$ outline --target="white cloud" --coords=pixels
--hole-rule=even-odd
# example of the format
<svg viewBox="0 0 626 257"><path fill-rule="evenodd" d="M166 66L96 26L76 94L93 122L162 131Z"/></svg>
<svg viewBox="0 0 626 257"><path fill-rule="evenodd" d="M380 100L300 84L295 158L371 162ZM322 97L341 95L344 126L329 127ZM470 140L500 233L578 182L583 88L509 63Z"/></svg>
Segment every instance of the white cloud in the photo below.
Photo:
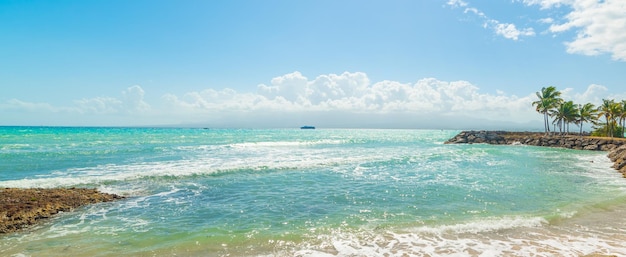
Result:
<svg viewBox="0 0 626 257"><path fill-rule="evenodd" d="M481 93L477 87L466 81L448 82L430 78L420 80L415 83L402 83L395 81L383 81L372 84L366 74L362 72L322 75L310 80L297 71L272 79L270 85L259 84L257 94L242 94L231 91L208 91L187 93L183 96L167 95L164 98L173 109L185 109L187 113L210 114L241 112L252 112L259 110L284 113L333 112L385 115L389 114L438 115L467 115L469 110L474 115L487 119L499 118L511 121L519 121L519 117L511 118L517 113L531 112L530 99L504 95L502 91L496 95Z"/></svg>
<svg viewBox="0 0 626 257"><path fill-rule="evenodd" d="M366 74L359 72L351 73L345 72L339 75L335 74L326 75L322 75L310 81L299 72L295 72L272 79L270 86L262 84L258 86L258 94L270 100L280 97L286 100L307 108L314 106L318 106L324 102L328 103L348 97L362 96L370 82Z"/></svg>
<svg viewBox="0 0 626 257"><path fill-rule="evenodd" d="M44 122L65 125L63 121L77 122L68 125L147 125L170 124L202 124L231 127L289 127L312 123L327 126L366 126L389 127L466 128L473 122L472 128L480 128L485 121L522 123L540 121L541 117L530 104L536 97L533 92L520 97L499 90L493 93L481 92L480 88L467 81L443 81L433 78L424 78L412 83L407 83L390 80L371 82L366 73L355 72L321 75L310 80L298 71L273 78L268 85L260 84L256 93L247 92L243 93L228 88L220 90L210 89L178 95L174 94L164 94L159 102L148 104L144 99L145 91L139 86L132 86L122 92L120 97L97 97L78 100L70 107L59 107L44 103L31 103L15 99L0 104L0 113L15 120L24 120L24 113L46 118L33 120L37 124ZM590 85L584 93L575 93L572 88L562 90L564 98L580 103L590 102L597 104L604 98L626 99L608 95L608 89L601 85Z"/></svg>
<svg viewBox="0 0 626 257"><path fill-rule="evenodd" d="M51 112L51 113L63 111L63 108L59 108L55 107L50 104L46 103L39 103L27 102L16 99L10 99L4 104L0 104L0 111L1 109L13 111L37 112Z"/></svg>
<svg viewBox="0 0 626 257"><path fill-rule="evenodd" d="M538 21L541 23L550 24L554 23L554 19L549 17L547 18L543 18Z"/></svg>
<svg viewBox="0 0 626 257"><path fill-rule="evenodd" d="M146 112L150 110L150 105L145 102L143 98L145 91L139 86L132 86L122 92L122 98L108 97L103 97L85 98L73 101L74 105L58 107L48 103L41 103L29 102L16 99L9 100L5 103L0 103L0 110L26 112L43 114L50 113L72 115L77 115L85 114L90 115L94 114L98 115L131 114L141 112Z"/></svg>
<svg viewBox="0 0 626 257"><path fill-rule="evenodd" d="M531 28L526 28L521 30L517 29L515 25L514 24L506 23L499 23L496 21L494 21L494 27L496 34L500 35L508 39L517 40L518 40L520 36L534 36L535 34L534 30Z"/></svg>
<svg viewBox="0 0 626 257"><path fill-rule="evenodd" d="M144 91L140 86L136 85L128 88L122 92L122 98L106 97L85 98L74 101L75 105L72 110L79 113L113 114L122 113L139 113L149 111L151 106L144 101Z"/></svg>
<svg viewBox="0 0 626 257"><path fill-rule="evenodd" d="M614 60L626 61L626 1L622 0L607 0L603 1L589 0L522 0L526 5L539 5L543 9L558 8L564 6L570 9L564 17L556 17L556 19L565 21L561 23L551 23L549 30L554 33L559 33L572 30L576 32L576 37L572 40L565 43L568 53L574 53L588 55L610 54Z"/></svg>
<svg viewBox="0 0 626 257"><path fill-rule="evenodd" d="M311 80L298 71L273 78L269 84L259 84L257 93L240 93L231 89L190 92L180 96L169 94L163 97L169 111L187 119L187 123L194 118L210 123L231 123L241 124L245 121L254 124L279 125L294 119L307 119L316 117L323 121L334 121L333 125L342 124L367 124L377 119L384 119L388 126L407 123L406 119L421 119L421 125L441 123L447 117L466 117L466 119L489 120L523 123L538 120L542 117L536 113L530 104L536 97L533 91L522 97L507 94L499 90L492 94L483 92L476 86L467 81L443 81L433 78L421 79L414 83L405 83L387 80L371 83L366 74L361 72L321 75ZM571 88L562 90L564 98L570 99L576 102L598 102L597 99L608 97L606 87L599 85L591 85L583 94L575 94ZM397 120L389 118L394 116Z"/></svg>
<svg viewBox="0 0 626 257"><path fill-rule="evenodd" d="M464 7L468 6L468 3L462 0L450 0L446 3L449 5L455 7Z"/></svg>
<svg viewBox="0 0 626 257"><path fill-rule="evenodd" d="M516 25L511 23L502 22L498 20L489 18L485 13L474 7L470 7L468 3L464 1L458 0L451 0L446 3L453 8L464 7L464 13L470 13L475 15L483 20L483 27L493 30L496 34L508 39L516 41L522 36L535 36L534 28L528 28L518 29Z"/></svg>
<svg viewBox="0 0 626 257"><path fill-rule="evenodd" d="M238 93L234 90L230 89L224 89L219 91L211 89L198 92L189 92L180 97L173 94L167 94L163 96L163 99L169 108L174 108L169 111L205 114L229 111L246 111L255 110L259 107L263 106L263 103L267 102L265 98L258 95L247 93ZM289 103L289 101L282 101L282 103Z"/></svg>
<svg viewBox="0 0 626 257"><path fill-rule="evenodd" d="M95 97L97 98L82 99L75 101L76 108L75 110L80 113L110 114L118 113L122 108L122 101L118 99L110 97Z"/></svg>
<svg viewBox="0 0 626 257"><path fill-rule="evenodd" d="M537 20L538 24L550 24L549 28L541 34L548 32L556 34L568 31L575 31L575 37L565 42L566 49L568 53L593 56L603 54L610 54L614 60L626 61L626 1L621 0L517 0L513 2L521 2L528 6L538 6L544 11L554 17L547 17ZM536 36L535 29L531 27L518 28L517 24L491 19L488 15L476 8L471 6L468 2L460 0L449 0L446 5L456 8L463 8L465 14L472 14L482 19L484 27L505 38L517 41L522 37ZM550 9L560 9L557 11L545 11Z"/></svg>
<svg viewBox="0 0 626 257"><path fill-rule="evenodd" d="M602 102L602 98L608 98L608 90L605 86L594 84L590 84L584 93L573 93L573 89L568 88L561 90L563 98L567 100L571 100L577 103L592 103L596 105Z"/></svg>
<svg viewBox="0 0 626 257"><path fill-rule="evenodd" d="M472 13L476 15L481 18L487 19L488 21L488 17L482 12L475 8L466 8L464 11L464 13Z"/></svg>
<svg viewBox="0 0 626 257"><path fill-rule="evenodd" d="M540 5L542 9L548 9L554 7L559 7L562 5L570 5L577 0L523 0L523 2L529 5Z"/></svg>
<svg viewBox="0 0 626 257"><path fill-rule="evenodd" d="M144 112L150 110L150 105L144 101L144 96L145 92L140 86L136 85L131 87L130 87L122 92L124 106L126 111L131 112Z"/></svg>

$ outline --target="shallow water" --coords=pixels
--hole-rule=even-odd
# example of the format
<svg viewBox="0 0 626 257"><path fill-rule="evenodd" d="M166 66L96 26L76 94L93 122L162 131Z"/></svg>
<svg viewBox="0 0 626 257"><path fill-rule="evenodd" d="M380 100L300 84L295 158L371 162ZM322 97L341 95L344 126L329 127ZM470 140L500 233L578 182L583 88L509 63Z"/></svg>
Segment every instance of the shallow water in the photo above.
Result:
<svg viewBox="0 0 626 257"><path fill-rule="evenodd" d="M625 240L626 210L626 181L611 166L606 153L525 146L443 145L459 131L413 130L215 130L193 129L2 127L0 133L0 187L95 187L103 191L130 196L122 201L92 205L62 215L26 231L0 237L0 256L169 256L401 256L405 254L415 256L575 256L593 253L626 254Z"/></svg>

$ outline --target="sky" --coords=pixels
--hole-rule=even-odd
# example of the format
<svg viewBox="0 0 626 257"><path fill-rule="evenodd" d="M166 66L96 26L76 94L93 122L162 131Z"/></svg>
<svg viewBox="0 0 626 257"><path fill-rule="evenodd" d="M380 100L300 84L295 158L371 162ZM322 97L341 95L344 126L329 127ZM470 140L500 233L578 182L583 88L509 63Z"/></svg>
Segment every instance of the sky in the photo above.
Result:
<svg viewBox="0 0 626 257"><path fill-rule="evenodd" d="M500 1L458 0L397 0L375 1L347 0L232 0L228 1L120 0L95 1L73 0L0 0L0 125L55 126L183 126L229 128L296 128L303 125L332 128L513 129L543 130L542 116L530 105L542 87L555 86L567 101L598 104L604 99L626 100L626 0L522 0Z"/></svg>

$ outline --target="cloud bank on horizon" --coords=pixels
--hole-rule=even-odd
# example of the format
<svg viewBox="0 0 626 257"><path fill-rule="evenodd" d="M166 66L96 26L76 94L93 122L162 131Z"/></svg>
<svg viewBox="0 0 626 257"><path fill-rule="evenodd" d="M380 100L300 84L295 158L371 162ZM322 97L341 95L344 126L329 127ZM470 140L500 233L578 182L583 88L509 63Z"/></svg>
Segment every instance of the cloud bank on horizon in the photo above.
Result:
<svg viewBox="0 0 626 257"><path fill-rule="evenodd" d="M249 127L270 128L293 127L310 123L331 127L427 128L461 129L485 126L519 128L528 128L528 123L539 121L541 117L532 108L531 103L536 97L534 92L524 96L508 95L500 90L494 94L481 92L479 88L466 81L445 82L432 78L421 79L414 83L404 83L386 80L372 83L364 72L350 72L322 75L309 79L298 71L273 78L269 84L259 84L255 93L241 93L229 88L220 90L208 89L197 92L189 92L183 95L165 94L156 102L146 102L145 92L139 84L122 91L118 97L101 97L78 99L68 106L55 106L45 103L26 102L16 99L0 104L0 110L16 119L29 113L43 114L47 118L28 125L100 125L109 126L132 125L182 125L224 127ZM599 103L602 98L611 97L626 100L626 95L609 95L605 86L592 84L583 93L578 93L569 88L562 88L563 98L572 100L578 103ZM72 117L76 124L58 124L54 121L62 116Z"/></svg>
<svg viewBox="0 0 626 257"><path fill-rule="evenodd" d="M536 113L531 105L542 86L550 86L541 84L525 89L523 95L508 93L506 88L484 90L473 81L458 79L443 79L435 77L417 77L411 82L400 82L393 78L371 80L375 72L361 72L358 68L338 74L327 72L313 74L297 71L267 75L268 82L259 81L253 90L229 87L207 87L201 90L187 90L183 92L166 89L156 90L140 83L111 86L123 88L118 95L90 96L70 100L64 103L7 96L0 98L0 125L131 126L179 125L183 126L276 128L315 125L322 127L426 128L462 129L471 128L529 128L542 129L542 116ZM486 11L484 2L465 0L444 0L443 8L474 21L501 41L519 43L540 36L565 37L563 52L582 57L608 55L616 63L626 62L626 0L516 0L511 3L528 8L537 8L541 16L497 17L496 13ZM620 100L626 99L626 90L599 82L587 84L584 90L557 86L563 98L578 103L600 103L604 98ZM478 76L506 76L487 69ZM479 58L490 59L489 54L480 53ZM500 59L492 59L492 63L498 63ZM442 61L454 62L456 59Z"/></svg>

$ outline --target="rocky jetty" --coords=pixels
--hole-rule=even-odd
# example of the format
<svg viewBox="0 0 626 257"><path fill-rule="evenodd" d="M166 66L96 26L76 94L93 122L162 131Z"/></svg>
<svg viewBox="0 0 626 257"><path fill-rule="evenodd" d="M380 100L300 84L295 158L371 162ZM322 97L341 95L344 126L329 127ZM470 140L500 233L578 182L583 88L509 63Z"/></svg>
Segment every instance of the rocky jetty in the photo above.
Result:
<svg viewBox="0 0 626 257"><path fill-rule="evenodd" d="M613 167L619 171L626 177L626 145L623 145L609 152L608 156L614 164Z"/></svg>
<svg viewBox="0 0 626 257"><path fill-rule="evenodd" d="M124 198L118 195L103 193L94 189L76 188L34 189L0 188L0 234L12 232L32 225L41 220L49 217L60 212L67 212L83 205L111 201Z"/></svg>
<svg viewBox="0 0 626 257"><path fill-rule="evenodd" d="M607 151L609 152L608 156L614 164L613 167L620 172L626 177L626 139L616 138L609 138L585 136L573 135L545 135L544 133L530 132L483 131L464 131L444 143L449 144L474 144L478 143L493 144L519 144L550 147L557 147L582 150Z"/></svg>

